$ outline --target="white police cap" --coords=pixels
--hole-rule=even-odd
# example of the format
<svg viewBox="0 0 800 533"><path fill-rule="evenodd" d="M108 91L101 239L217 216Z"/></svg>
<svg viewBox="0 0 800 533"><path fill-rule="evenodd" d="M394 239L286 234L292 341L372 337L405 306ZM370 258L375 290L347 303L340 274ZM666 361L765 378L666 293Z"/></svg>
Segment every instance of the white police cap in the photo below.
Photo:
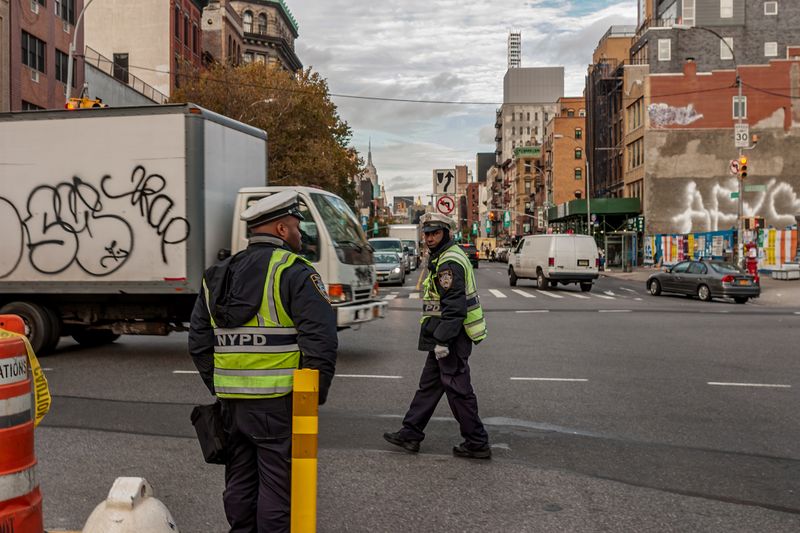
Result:
<svg viewBox="0 0 800 533"><path fill-rule="evenodd" d="M446 229L451 230L454 226L454 221L448 217L438 213L426 213L420 217L420 222L422 226L422 232L425 233L432 232L441 229Z"/></svg>
<svg viewBox="0 0 800 533"><path fill-rule="evenodd" d="M285 190L260 199L241 213L240 219L246 222L249 227L257 226L287 216L293 216L302 221L304 218L300 212L299 207L299 198L297 192L290 190Z"/></svg>

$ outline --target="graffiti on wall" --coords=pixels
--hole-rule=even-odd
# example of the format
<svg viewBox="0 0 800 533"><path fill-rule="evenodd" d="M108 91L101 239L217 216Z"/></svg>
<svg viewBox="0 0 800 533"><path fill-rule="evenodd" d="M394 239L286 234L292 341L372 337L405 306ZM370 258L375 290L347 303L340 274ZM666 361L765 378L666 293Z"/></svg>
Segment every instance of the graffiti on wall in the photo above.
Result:
<svg viewBox="0 0 800 533"><path fill-rule="evenodd" d="M103 176L99 188L78 177L52 185L46 184L36 186L28 193L24 204L17 205L9 198L0 195L0 225L3 229L5 245L0 263L0 280L15 272L25 258L37 273L56 276L74 265L90 276L101 277L111 274L121 268L133 256L136 237L133 220L108 205L115 199L127 198L132 206L137 207L142 218L161 241L162 262L167 263L166 247L188 240L190 228L187 219L173 214L175 201L162 191L167 183L162 176L155 174L147 175L143 166L137 166L131 174L130 183L134 186L122 191L109 192L115 182L111 176Z"/></svg>
<svg viewBox="0 0 800 533"><path fill-rule="evenodd" d="M733 177L722 182L716 182L704 192L696 181L689 181L682 192L683 200L679 203L684 206L682 211L672 217L672 222L677 233L691 233L697 231L718 231L736 226L738 210L738 199L731 197L731 193L738 192L737 178ZM763 217L768 224L777 227L789 226L796 223L795 215L800 214L800 197L791 184L773 178L765 184L765 190L761 192L745 192L743 198L743 217Z"/></svg>
<svg viewBox="0 0 800 533"><path fill-rule="evenodd" d="M664 103L651 103L648 108L649 117L651 126L656 128L676 125L681 126L685 126L703 118L703 114L698 114L691 103L684 107L674 107Z"/></svg>

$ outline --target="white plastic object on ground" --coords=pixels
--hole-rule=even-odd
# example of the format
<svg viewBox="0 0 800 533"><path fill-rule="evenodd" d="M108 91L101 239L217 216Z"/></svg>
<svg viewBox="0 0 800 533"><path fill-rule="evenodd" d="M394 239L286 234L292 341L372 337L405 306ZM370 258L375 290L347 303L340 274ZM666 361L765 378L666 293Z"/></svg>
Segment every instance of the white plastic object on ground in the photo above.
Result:
<svg viewBox="0 0 800 533"><path fill-rule="evenodd" d="M119 477L115 481L108 494L108 498L97 506L88 519L81 533L177 533L178 529L172 516L164 504L159 500L153 497L153 488L144 478L130 477Z"/></svg>

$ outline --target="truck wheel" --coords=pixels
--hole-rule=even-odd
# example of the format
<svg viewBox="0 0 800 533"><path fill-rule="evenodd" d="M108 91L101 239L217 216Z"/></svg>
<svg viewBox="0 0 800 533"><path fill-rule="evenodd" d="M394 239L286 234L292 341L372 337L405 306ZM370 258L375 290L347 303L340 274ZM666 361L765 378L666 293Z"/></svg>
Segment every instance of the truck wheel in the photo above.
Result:
<svg viewBox="0 0 800 533"><path fill-rule="evenodd" d="M51 326L50 332L51 336L48 344L43 347L43 352L48 353L55 350L60 340L62 333L62 328L61 319L59 315L49 307L43 307L50 320Z"/></svg>
<svg viewBox="0 0 800 533"><path fill-rule="evenodd" d="M44 307L34 303L24 302L12 302L7 304L0 309L0 314L14 314L20 316L25 324L25 333L29 340L34 351L37 355L44 354L52 348L58 339L55 335L55 329L59 326L53 324L53 317L55 315L52 311L48 312Z"/></svg>
<svg viewBox="0 0 800 533"><path fill-rule="evenodd" d="M537 285L539 289L543 290L547 289L548 284L546 279L543 273L540 269L537 273Z"/></svg>
<svg viewBox="0 0 800 533"><path fill-rule="evenodd" d="M580 288L582 292L590 292L592 288L592 283L580 283Z"/></svg>
<svg viewBox="0 0 800 533"><path fill-rule="evenodd" d="M81 345L89 347L99 346L111 343L118 339L120 335L114 333L110 330L93 330L83 329L72 332L73 339Z"/></svg>
<svg viewBox="0 0 800 533"><path fill-rule="evenodd" d="M514 271L513 267L509 267L509 285L513 287L517 285L518 278Z"/></svg>

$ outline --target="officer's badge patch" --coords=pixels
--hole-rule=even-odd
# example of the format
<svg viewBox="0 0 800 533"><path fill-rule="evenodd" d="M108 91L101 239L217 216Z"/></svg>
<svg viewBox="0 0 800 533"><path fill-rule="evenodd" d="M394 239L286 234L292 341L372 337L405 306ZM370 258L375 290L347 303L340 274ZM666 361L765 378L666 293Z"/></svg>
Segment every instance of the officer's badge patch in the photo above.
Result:
<svg viewBox="0 0 800 533"><path fill-rule="evenodd" d="M310 278L315 287L324 299L330 303L329 297L321 277L318 273L312 273Z"/></svg>
<svg viewBox="0 0 800 533"><path fill-rule="evenodd" d="M453 282L453 274L451 270L443 270L438 273L439 282L443 289L448 290L452 286Z"/></svg>

